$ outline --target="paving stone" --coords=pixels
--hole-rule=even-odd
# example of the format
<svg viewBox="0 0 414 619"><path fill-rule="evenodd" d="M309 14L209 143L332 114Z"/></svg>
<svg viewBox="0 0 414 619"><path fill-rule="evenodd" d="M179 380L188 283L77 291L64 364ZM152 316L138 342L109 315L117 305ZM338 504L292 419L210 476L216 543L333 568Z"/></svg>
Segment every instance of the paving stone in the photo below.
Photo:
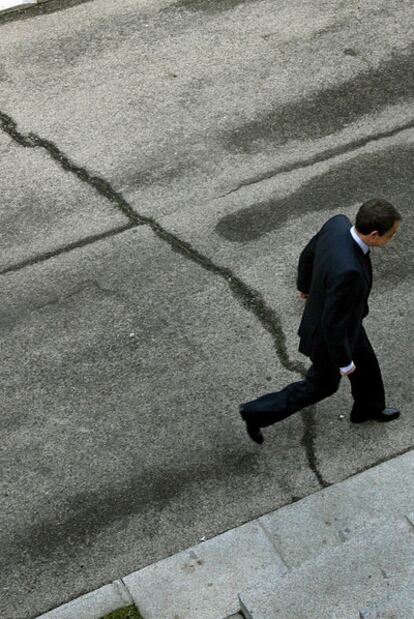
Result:
<svg viewBox="0 0 414 619"><path fill-rule="evenodd" d="M258 523L253 522L225 533L167 559L159 562L124 578L125 583L142 615L147 619L217 619L236 613L239 609L237 594L240 588L248 586L254 582L263 582L270 578L275 579L286 573L286 567L278 556Z"/></svg>
<svg viewBox="0 0 414 619"><path fill-rule="evenodd" d="M335 546L373 527L384 524L405 512L409 513L414 505L414 486L407 483L407 474L414 475L414 454L410 452L395 459L307 497L300 501L300 507L295 503L262 517L260 521L274 540L275 546L287 565L295 568L311 557L316 556L330 547ZM414 513L411 513L412 523L414 523Z"/></svg>
<svg viewBox="0 0 414 619"><path fill-rule="evenodd" d="M356 616L360 609L375 609L383 607L385 612L393 612L392 608L388 611L386 605L393 596L401 603L401 597L405 598L414 612L414 604L411 585L407 584L402 590L401 582L405 579L412 585L414 569L414 533L404 518L377 530L351 540L336 548L331 549L313 560L307 562L284 578L269 580L265 586L253 588L240 594L241 608L247 619L333 619L348 619ZM405 615L401 615L402 619L409 619Z"/></svg>

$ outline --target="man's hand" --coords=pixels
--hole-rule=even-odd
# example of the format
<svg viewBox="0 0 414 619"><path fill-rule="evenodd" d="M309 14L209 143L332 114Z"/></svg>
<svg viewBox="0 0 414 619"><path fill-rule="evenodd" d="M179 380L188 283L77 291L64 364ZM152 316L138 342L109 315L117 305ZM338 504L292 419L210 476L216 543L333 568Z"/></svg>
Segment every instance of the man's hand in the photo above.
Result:
<svg viewBox="0 0 414 619"><path fill-rule="evenodd" d="M309 295L310 294L304 293L299 291L298 295L300 299L304 300L308 299Z"/></svg>

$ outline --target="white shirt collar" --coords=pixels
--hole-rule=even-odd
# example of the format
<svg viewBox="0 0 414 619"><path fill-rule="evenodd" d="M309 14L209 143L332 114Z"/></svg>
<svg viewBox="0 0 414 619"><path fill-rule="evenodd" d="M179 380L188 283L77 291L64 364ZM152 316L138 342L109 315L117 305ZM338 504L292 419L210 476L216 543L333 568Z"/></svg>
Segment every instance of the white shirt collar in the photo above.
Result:
<svg viewBox="0 0 414 619"><path fill-rule="evenodd" d="M369 246L360 238L356 231L355 225L351 227L350 232L352 236L355 241L360 247L365 255L366 254L367 254L369 250Z"/></svg>

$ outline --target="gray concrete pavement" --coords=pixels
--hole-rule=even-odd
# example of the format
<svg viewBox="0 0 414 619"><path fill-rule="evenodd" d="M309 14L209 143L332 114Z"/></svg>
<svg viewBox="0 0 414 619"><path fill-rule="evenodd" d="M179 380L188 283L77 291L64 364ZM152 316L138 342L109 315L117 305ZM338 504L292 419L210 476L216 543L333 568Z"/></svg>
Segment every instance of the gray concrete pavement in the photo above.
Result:
<svg viewBox="0 0 414 619"><path fill-rule="evenodd" d="M4 149L1 154L2 184L4 188L1 205L2 239L3 252L0 261L0 273L40 255L49 253L79 242L81 230L82 237L99 236L117 229L123 229L129 222L121 211L112 208L108 200L85 183L80 183L75 175L66 173L44 151L37 149L25 149L11 140L6 134L0 133L0 143Z"/></svg>
<svg viewBox="0 0 414 619"><path fill-rule="evenodd" d="M202 536L213 537L412 447L412 234L412 10L411 2L310 2L168 2L95 0L62 10L21 19L0 18L0 143L3 247L1 313L3 407L1 461L4 502L1 515L2 552L0 613L8 619L26 619L197 543ZM268 430L263 450L249 443L237 414L237 403L296 379L306 363L297 352L296 330L302 306L295 296L295 267L300 248L327 216L339 211L352 215L361 201L375 194L390 198L402 212L405 221L395 242L374 256L376 277L367 328L378 350L391 402L402 406L405 416L388 427L372 424L355 428L346 420L351 400L345 381L335 397Z"/></svg>
<svg viewBox="0 0 414 619"><path fill-rule="evenodd" d="M135 603L144 619L259 619L274 619L278 617L312 619L349 619L357 616L363 619L411 619L414 609L412 590L414 574L413 548L414 538L414 492L407 480L412 478L414 463L414 450L404 454L257 519L198 544L126 576L116 583L81 597L42 616L37 619L101 619L103 604L116 606L129 600Z"/></svg>

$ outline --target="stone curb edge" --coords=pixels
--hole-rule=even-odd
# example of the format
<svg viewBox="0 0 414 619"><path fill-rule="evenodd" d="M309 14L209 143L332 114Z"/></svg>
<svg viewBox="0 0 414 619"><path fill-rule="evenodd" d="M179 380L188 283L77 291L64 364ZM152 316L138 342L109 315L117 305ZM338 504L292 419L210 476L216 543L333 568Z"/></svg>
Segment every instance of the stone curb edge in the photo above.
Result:
<svg viewBox="0 0 414 619"><path fill-rule="evenodd" d="M132 597L122 580L117 580L112 583L75 599L74 600L37 617L36 619L100 619L104 616L121 608L134 604Z"/></svg>
<svg viewBox="0 0 414 619"><path fill-rule="evenodd" d="M48 0L11 0L3 2L0 0L0 16L11 12L28 8L48 2Z"/></svg>

